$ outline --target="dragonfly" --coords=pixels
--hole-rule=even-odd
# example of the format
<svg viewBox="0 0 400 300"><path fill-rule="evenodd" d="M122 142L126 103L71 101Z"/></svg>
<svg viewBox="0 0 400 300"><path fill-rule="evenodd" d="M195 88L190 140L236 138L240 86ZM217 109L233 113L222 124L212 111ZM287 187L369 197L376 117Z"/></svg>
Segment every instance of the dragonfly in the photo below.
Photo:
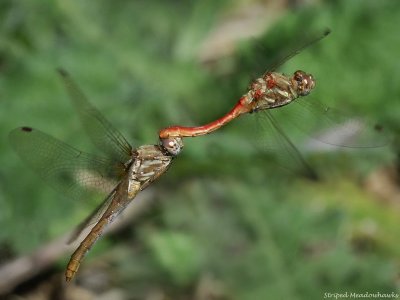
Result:
<svg viewBox="0 0 400 300"><path fill-rule="evenodd" d="M74 107L86 132L95 146L105 154L100 156L83 152L41 131L27 126L16 128L10 132L9 139L12 146L21 159L42 178L54 188L72 198L80 200L87 196L91 189L105 196L103 202L76 228L69 241L71 242L77 239L85 229L95 224L72 255L66 267L65 278L68 283L73 279L84 257L104 231L105 227L113 221L127 206L134 199L138 193L146 188L167 171L172 162L183 149L183 143L181 137L162 138L156 145L144 145L134 148L130 145L121 133L90 103L77 85L66 71L60 69L59 72Z"/></svg>
<svg viewBox="0 0 400 300"><path fill-rule="evenodd" d="M306 175L314 179L318 177L312 167L306 162L301 153L282 128L275 114L281 114L295 106L295 114L302 116L310 113L317 116L320 128L328 129L340 128L347 139L333 139L330 134L315 135L314 138L321 142L331 145L345 147L368 148L380 147L387 144L388 138L382 131L382 127L378 125L371 126L362 119L358 118L351 118L333 108L317 102L306 102L302 99L309 95L316 86L316 80L313 75L301 70L297 70L291 76L276 72L276 68L299 53L307 47L316 43L329 35L331 31L327 29L319 36L307 42L283 58L266 72L252 82L245 93L228 113L217 119L205 125L192 127L178 126L170 126L159 131L159 138L184 137L195 137L208 134L216 130L243 115L248 114L263 112L267 120L267 127L275 132L275 140L279 145L279 149L283 147L287 152L282 156L289 158L290 163L294 162L304 170ZM296 127L302 128L307 121L305 116ZM287 115L286 120L293 116ZM356 141L355 136L359 138Z"/></svg>

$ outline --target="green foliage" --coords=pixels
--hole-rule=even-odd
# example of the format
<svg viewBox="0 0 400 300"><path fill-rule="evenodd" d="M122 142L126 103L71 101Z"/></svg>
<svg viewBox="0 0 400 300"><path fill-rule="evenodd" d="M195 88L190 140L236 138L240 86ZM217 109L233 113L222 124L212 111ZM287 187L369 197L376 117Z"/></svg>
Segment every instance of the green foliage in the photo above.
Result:
<svg viewBox="0 0 400 300"><path fill-rule="evenodd" d="M322 100L354 115L362 115L379 122L394 133L398 132L400 78L398 29L400 25L400 4L396 1L322 1L317 5L288 10L272 28L268 28L260 39L239 43L234 53L206 66L197 61L205 39L232 9L232 1L118 1L3 1L0 5L0 110L2 142L0 146L0 227L0 248L9 249L16 256L32 249L78 224L93 205L90 199L85 203L75 203L50 190L20 162L7 143L6 136L11 129L23 125L33 126L83 150L91 150L54 69L60 66L69 71L94 105L135 145L157 143L157 130L174 124L199 125L215 119L227 111L245 91L250 80L264 71L271 61L328 27L332 29L331 35L293 58L280 68L288 74L300 68L315 75L318 86L309 101ZM352 152L312 153L306 157L315 165L324 180L311 182L283 172L252 145L254 115L249 115L209 136L185 140L185 149L166 175L152 186L160 200L155 218L143 218L128 235L106 248L119 254L109 259L114 263L115 283L141 298L150 290L162 290L173 299L191 298L203 288L223 299L322 299L325 292L390 292L398 290L395 279L400 255L398 240L400 224L398 213L389 204L383 205L365 191L360 181L391 159L393 149L381 148L372 153L367 150ZM245 8L254 4L237 1L234 6ZM318 118L309 115L311 123L318 127Z"/></svg>
<svg viewBox="0 0 400 300"><path fill-rule="evenodd" d="M167 192L166 197L175 201L164 201L162 216L146 222L139 231L143 233L139 242L147 246L140 252L122 257L126 264L138 266L152 253L156 253L152 265L152 270L157 269L164 279L173 290L170 297L177 298L182 289L192 288L193 274L211 274L215 281L225 283L225 297L236 299L259 299L268 296L273 298L318 299L325 292L353 292L378 291L390 293L396 289L393 279L396 273L394 258L381 259L389 249L380 240L374 245L374 239L379 239L380 233L392 230L387 222L381 222L375 215L385 214L390 220L392 213L386 209L370 203L365 205L374 207L375 213L352 216L358 211L369 210L359 206L350 210L343 201L352 200L357 203L367 198L365 194L361 194L356 186L346 183L330 184L290 182L293 189L289 192L282 191L286 185L272 179L270 183L238 185L236 180L225 180L215 181L196 179L180 185L180 193ZM152 286L161 278L152 274L138 274L132 270L122 275L130 292L137 290L137 286L131 286L130 282L138 282L138 286L145 284ZM377 231L360 238L365 244L358 244L353 239L360 221L366 219L383 227ZM186 281L181 279L182 274L186 274ZM192 254L190 258L186 255L189 250ZM334 193L339 188L343 193ZM303 195L305 199L299 199L299 195ZM251 190L251 199L247 190Z"/></svg>

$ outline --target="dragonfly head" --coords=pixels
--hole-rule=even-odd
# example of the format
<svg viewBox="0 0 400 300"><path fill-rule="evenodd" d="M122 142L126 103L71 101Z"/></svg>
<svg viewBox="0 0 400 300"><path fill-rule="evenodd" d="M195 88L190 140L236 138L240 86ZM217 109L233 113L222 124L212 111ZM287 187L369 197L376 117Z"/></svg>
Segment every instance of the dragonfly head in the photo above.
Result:
<svg viewBox="0 0 400 300"><path fill-rule="evenodd" d="M311 90L315 87L315 80L311 74L308 74L303 71L299 70L294 73L294 74L292 78L292 82L294 85L296 89L297 94L300 96L305 96L309 94Z"/></svg>
<svg viewBox="0 0 400 300"><path fill-rule="evenodd" d="M169 154L173 156L177 156L181 151L183 148L183 143L182 138L178 137L167 137L169 138L164 138L160 139L160 144Z"/></svg>

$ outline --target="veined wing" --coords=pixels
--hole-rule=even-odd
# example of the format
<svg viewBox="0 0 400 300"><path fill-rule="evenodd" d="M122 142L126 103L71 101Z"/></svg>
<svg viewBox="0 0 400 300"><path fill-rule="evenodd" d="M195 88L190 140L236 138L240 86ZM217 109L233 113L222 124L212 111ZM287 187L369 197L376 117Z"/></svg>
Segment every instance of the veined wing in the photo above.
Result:
<svg viewBox="0 0 400 300"><path fill-rule="evenodd" d="M128 203L134 198L128 200L128 192L129 180L128 176L125 176L110 195L108 200L109 204L104 212L101 217L88 234L83 240L75 251L72 255L69 261L66 269L65 276L67 282L71 281L75 275L84 257L104 231L105 227L113 221L115 217L123 211Z"/></svg>
<svg viewBox="0 0 400 300"><path fill-rule="evenodd" d="M318 175L316 172L308 163L294 143L288 136L284 130L280 125L279 122L269 110L264 111L264 112L257 114L258 127L259 127L258 131L262 132L262 151L266 150L276 157L280 166L293 172L298 173L310 179L314 180L318 179Z"/></svg>
<svg viewBox="0 0 400 300"><path fill-rule="evenodd" d="M275 117L283 121L292 127L300 130L315 140L328 145L353 148L375 148L385 146L390 143L390 136L380 124L373 124L364 118L350 115L328 106L322 104L315 101L317 99L306 97L297 100L284 107L272 111Z"/></svg>
<svg viewBox="0 0 400 300"><path fill-rule="evenodd" d="M274 62L272 64L268 70L267 72L276 71L277 67L278 68L287 61L289 60L300 53L305 49L315 44L327 36L331 33L331 30L327 28L328 29L325 29L323 33L308 39L307 40L296 47L289 53L278 59Z"/></svg>
<svg viewBox="0 0 400 300"><path fill-rule="evenodd" d="M123 163L130 159L132 147L118 130L89 102L86 97L80 89L65 70L59 69L59 72L62 78L74 107L78 114L84 128L94 145L112 158Z"/></svg>
<svg viewBox="0 0 400 300"><path fill-rule="evenodd" d="M259 124L264 127L263 132L264 148L275 154L283 166L295 171L299 170L308 177L313 179L317 178L317 174L303 157L299 149L311 151L330 150L334 150L334 146L338 147L359 148L373 148L385 146L390 142L390 138L389 134L385 132L381 126L371 124L361 118L354 117L350 117L332 108L326 107L318 103L310 103L308 99L301 99L282 107L278 109L267 110L256 115L265 119ZM312 137L313 143L310 139L306 140L307 136ZM290 138L287 136L290 132Z"/></svg>
<svg viewBox="0 0 400 300"><path fill-rule="evenodd" d="M78 150L59 140L36 129L28 127L19 127L10 132L9 137L11 145L24 162L29 166L42 178L51 186L68 197L79 200L83 200L91 193L109 194L124 173L124 166L118 162L89 154Z"/></svg>
<svg viewBox="0 0 400 300"><path fill-rule="evenodd" d="M68 240L68 244L69 244L75 241L82 233L86 228L93 224L97 222L105 212L112 202L115 195L116 188L114 188L98 207L79 224L74 230Z"/></svg>

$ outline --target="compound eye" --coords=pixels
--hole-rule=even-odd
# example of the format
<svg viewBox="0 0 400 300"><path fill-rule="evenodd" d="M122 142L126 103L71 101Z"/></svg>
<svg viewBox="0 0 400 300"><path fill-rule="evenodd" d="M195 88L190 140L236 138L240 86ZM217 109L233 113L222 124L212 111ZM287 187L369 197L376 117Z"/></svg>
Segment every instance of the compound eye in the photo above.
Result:
<svg viewBox="0 0 400 300"><path fill-rule="evenodd" d="M294 78L299 85L302 85L303 84L304 76L306 75L303 71L299 70L294 73Z"/></svg>
<svg viewBox="0 0 400 300"><path fill-rule="evenodd" d="M160 141L161 146L166 150L172 155L175 156L179 154L183 147L183 145L182 138L176 137L172 137L168 138L162 139Z"/></svg>
<svg viewBox="0 0 400 300"><path fill-rule="evenodd" d="M293 77L297 84L297 91L300 96L305 96L309 94L311 90L315 87L315 81L312 75L306 73L302 71L299 70L295 72Z"/></svg>

